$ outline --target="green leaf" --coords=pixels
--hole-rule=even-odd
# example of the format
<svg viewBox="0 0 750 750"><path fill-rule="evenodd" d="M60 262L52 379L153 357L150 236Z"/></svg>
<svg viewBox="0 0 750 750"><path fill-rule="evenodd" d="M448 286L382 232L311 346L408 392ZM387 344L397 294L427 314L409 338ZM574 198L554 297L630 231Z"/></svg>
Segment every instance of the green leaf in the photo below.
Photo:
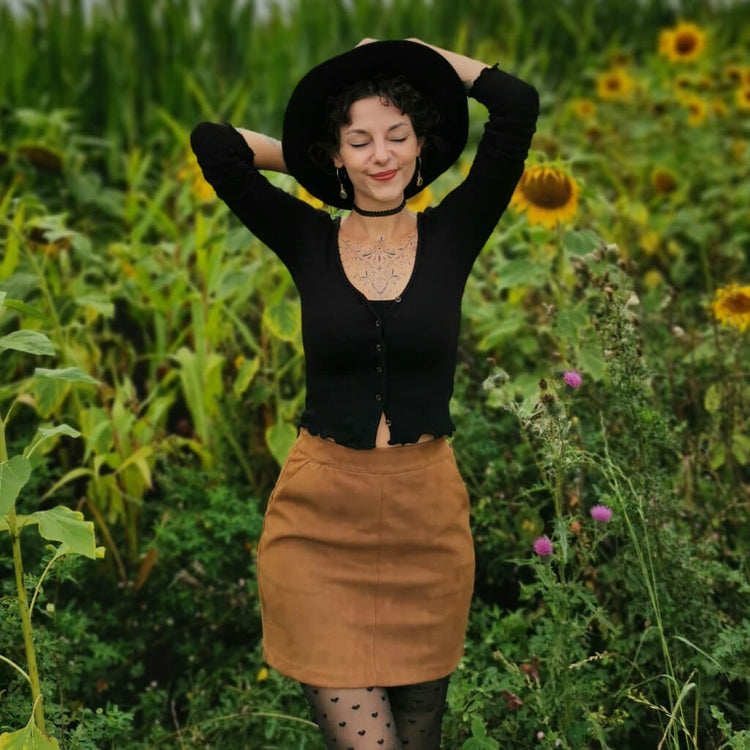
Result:
<svg viewBox="0 0 750 750"><path fill-rule="evenodd" d="M568 559L569 544L568 539L568 528L564 519L560 518L555 518L554 524L556 528L555 536L559 542L560 546L561 556L564 564Z"/></svg>
<svg viewBox="0 0 750 750"><path fill-rule="evenodd" d="M706 392L704 399L704 405L707 411L712 414L716 413L719 409L721 404L721 397L718 385L714 383L710 385Z"/></svg>
<svg viewBox="0 0 750 750"><path fill-rule="evenodd" d="M80 432L66 424L62 424L51 428L38 428L37 432L38 438L24 450L24 455L28 457L32 454L43 441L58 435L64 435L76 438L80 436Z"/></svg>
<svg viewBox="0 0 750 750"><path fill-rule="evenodd" d="M271 453L276 460L279 466L283 465L287 455L297 437L297 431L292 425L286 422L278 422L266 429L265 436L267 445Z"/></svg>
<svg viewBox="0 0 750 750"><path fill-rule="evenodd" d="M725 462L726 458L725 445L721 442L715 442L711 447L709 451L710 465L712 469L719 469Z"/></svg>
<svg viewBox="0 0 750 750"><path fill-rule="evenodd" d="M79 467L71 470L49 488L40 499L40 503L46 500L60 488L66 484L74 480L84 476L92 476L92 471L87 468Z"/></svg>
<svg viewBox="0 0 750 750"><path fill-rule="evenodd" d="M593 380L599 381L604 375L606 364L601 352L597 345L588 345L580 348L577 354L577 360L580 367L583 371L591 375Z"/></svg>
<svg viewBox="0 0 750 750"><path fill-rule="evenodd" d="M94 526L92 522L83 520L83 514L63 506L56 506L55 508L45 511L40 511L30 514L29 519L38 522L39 533L44 538L53 541L60 541L63 545L62 551L66 553L83 555L92 559L96 558Z"/></svg>
<svg viewBox="0 0 750 750"><path fill-rule="evenodd" d="M73 367L58 369L49 369L36 367L34 373L35 376L72 382L78 382L99 385L100 381L94 378L78 367Z"/></svg>
<svg viewBox="0 0 750 750"><path fill-rule="evenodd" d="M572 308L560 310L555 317L555 326L562 336L571 341L577 341L579 333L586 325L588 317L583 305L579 305Z"/></svg>
<svg viewBox="0 0 750 750"><path fill-rule="evenodd" d="M250 360L245 360L242 364L239 370L233 386L234 395L239 397L247 388L259 369L260 365L260 360L257 356Z"/></svg>
<svg viewBox="0 0 750 750"><path fill-rule="evenodd" d="M133 453L128 456L116 469L116 473L120 473L133 464L138 469L142 476L144 481L149 488L152 486L151 473L150 468L146 459L152 456L154 451L153 446L145 445L140 447Z"/></svg>
<svg viewBox="0 0 750 750"><path fill-rule="evenodd" d="M0 463L0 517L5 516L10 510L24 485L27 483L31 475L31 466L29 460L20 455L15 455L7 462Z"/></svg>
<svg viewBox="0 0 750 750"><path fill-rule="evenodd" d="M39 320L46 321L47 319L46 315L32 306L20 301L16 299L5 299L4 307L12 309L23 314L28 317L32 317ZM3 298L6 293L2 292ZM3 305L0 304L0 309L2 309Z"/></svg>
<svg viewBox="0 0 750 750"><path fill-rule="evenodd" d="M43 440L61 434L76 438L82 434L67 424L62 424L50 429L44 428L39 428L38 433Z"/></svg>
<svg viewBox="0 0 750 750"><path fill-rule="evenodd" d="M107 318L114 317L114 303L105 295L92 295L80 296L75 299L76 304L82 307L87 307L94 310Z"/></svg>
<svg viewBox="0 0 750 750"><path fill-rule="evenodd" d="M301 324L300 311L298 305L287 299L283 298L265 308L262 315L263 322L275 336L285 341L294 342L299 334Z"/></svg>
<svg viewBox="0 0 750 750"><path fill-rule="evenodd" d="M0 349L10 349L38 355L54 355L55 352L51 342L47 336L38 332L27 330L18 330L0 338Z"/></svg>
<svg viewBox="0 0 750 750"><path fill-rule="evenodd" d="M539 285L546 281L548 274L548 269L545 267L528 259L519 259L513 260L502 266L499 271L499 280L497 286L498 289L502 289L525 285Z"/></svg>
<svg viewBox="0 0 750 750"><path fill-rule="evenodd" d="M568 256L582 256L592 252L600 246L601 240L594 231L588 230L582 231L571 231L564 234L562 238L563 248Z"/></svg>
<svg viewBox="0 0 750 750"><path fill-rule="evenodd" d="M487 351L493 348L509 337L517 333L520 328L525 324L525 318L522 312L517 311L513 311L504 320L500 320L481 340L476 347L481 351Z"/></svg>
<svg viewBox="0 0 750 750"><path fill-rule="evenodd" d="M0 737L0 750L60 750L60 747L56 739L41 732L36 726L33 715L25 728L12 733L3 733Z"/></svg>
<svg viewBox="0 0 750 750"><path fill-rule="evenodd" d="M476 738L482 738L486 737L486 728L481 718L476 716L472 720L471 726L472 736Z"/></svg>
<svg viewBox="0 0 750 750"><path fill-rule="evenodd" d="M1 312L5 304L5 300L7 295L7 293L3 291L0 291L0 310Z"/></svg>
<svg viewBox="0 0 750 750"><path fill-rule="evenodd" d="M736 432L732 434L732 453L740 464L747 465L748 461L750 458L750 437L740 433Z"/></svg>

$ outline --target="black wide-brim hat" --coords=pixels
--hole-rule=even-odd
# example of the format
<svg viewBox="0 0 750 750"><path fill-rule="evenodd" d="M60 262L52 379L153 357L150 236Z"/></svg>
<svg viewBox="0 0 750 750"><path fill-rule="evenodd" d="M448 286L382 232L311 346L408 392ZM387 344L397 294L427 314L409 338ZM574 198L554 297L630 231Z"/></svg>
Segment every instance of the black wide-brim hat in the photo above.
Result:
<svg viewBox="0 0 750 750"><path fill-rule="evenodd" d="M440 114L440 121L433 131L441 145L440 149L424 149L421 158L422 185L417 187L415 174L403 193L407 199L418 193L445 171L458 159L466 144L468 132L468 106L465 86L452 66L440 53L422 44L403 40L369 42L328 60L310 70L299 82L292 93L284 115L282 143L283 157L288 171L306 190L326 204L351 210L353 201L352 189L344 200L339 195L340 186L333 163L328 170L314 161L310 153L312 145L330 139L326 126L328 97L337 94L345 87L378 74L404 75L410 84L434 104Z"/></svg>

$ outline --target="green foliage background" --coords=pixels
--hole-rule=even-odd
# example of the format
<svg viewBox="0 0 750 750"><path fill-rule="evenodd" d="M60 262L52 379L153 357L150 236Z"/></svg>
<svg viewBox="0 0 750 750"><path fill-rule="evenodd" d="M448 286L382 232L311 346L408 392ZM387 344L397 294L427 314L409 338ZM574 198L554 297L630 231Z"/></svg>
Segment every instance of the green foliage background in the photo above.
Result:
<svg viewBox="0 0 750 750"><path fill-rule="evenodd" d="M42 588L34 615L48 730L63 748L209 747L321 748L298 686L263 664L254 559L266 502L305 398L297 293L284 267L206 190L188 147L189 130L200 120L224 121L278 136L286 98L308 67L367 38L421 38L509 70L538 87L543 108L527 165L560 170L579 186L577 210L551 229L511 206L480 256L467 285L452 411L457 428L452 442L471 497L478 575L464 659L452 678L443 730L445 748L674 748L750 748L748 581L749 331L717 322L709 306L718 288L748 284L750 129L730 68L747 72L750 46L747 3L565 0L291 2L262 14L252 3L110 0L87 12L81 0L46 0L15 15L0 1L0 260L0 338L22 328L49 335L57 368L75 367L97 379L98 385L32 377L51 360L0 348L0 399L10 455L19 454L41 425L66 422L81 431L81 440L50 439L33 455L33 475L16 503L20 514L64 504L93 520L105 560L61 559ZM23 663L9 548L0 540L0 654ZM706 51L691 63L673 63L657 53L659 32L681 20L695 22L707 35ZM0 733L25 726L31 710L26 683L0 663ZM472 134L466 157L431 187L435 202L461 180L482 129L485 109L471 102ZM597 96L597 77L620 63L637 84L630 100ZM29 590L53 555L39 538L23 534ZM543 533L555 544L551 557L534 556L531 544ZM613 508L612 522L597 525L588 513L595 503ZM685 95L699 96L708 109L692 124ZM567 387L561 373L574 368L583 374L581 388ZM674 189L661 192L654 177L660 169L673 177ZM575 114L580 99L596 103L593 116ZM277 185L295 192L291 177L271 175Z"/></svg>

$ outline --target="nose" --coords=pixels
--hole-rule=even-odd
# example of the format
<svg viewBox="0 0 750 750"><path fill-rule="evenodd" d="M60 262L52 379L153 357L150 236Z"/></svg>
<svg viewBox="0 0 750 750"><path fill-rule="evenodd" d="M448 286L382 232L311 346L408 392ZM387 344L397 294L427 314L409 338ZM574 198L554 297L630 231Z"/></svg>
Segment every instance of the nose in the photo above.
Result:
<svg viewBox="0 0 750 750"><path fill-rule="evenodd" d="M381 164L386 164L390 159L390 150L387 141L384 139L376 139L374 143L375 145L373 158L376 163Z"/></svg>

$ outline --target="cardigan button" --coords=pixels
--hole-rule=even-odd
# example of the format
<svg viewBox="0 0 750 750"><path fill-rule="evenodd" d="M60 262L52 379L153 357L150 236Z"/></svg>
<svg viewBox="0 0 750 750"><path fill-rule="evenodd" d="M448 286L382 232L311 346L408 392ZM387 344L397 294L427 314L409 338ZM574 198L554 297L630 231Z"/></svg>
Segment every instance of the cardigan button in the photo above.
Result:
<svg viewBox="0 0 750 750"><path fill-rule="evenodd" d="M378 373L382 373L383 372L383 368L381 366L377 366L376 369L376 370Z"/></svg>
<svg viewBox="0 0 750 750"><path fill-rule="evenodd" d="M382 399L381 393L380 395L379 393L375 395L375 397L377 401L381 401Z"/></svg>
<svg viewBox="0 0 750 750"><path fill-rule="evenodd" d="M387 418L386 419L386 423L389 427L392 423L391 420Z"/></svg>
<svg viewBox="0 0 750 750"><path fill-rule="evenodd" d="M379 327L381 326L381 322L380 319L376 319L375 324L378 328Z"/></svg>
<svg viewBox="0 0 750 750"><path fill-rule="evenodd" d="M381 351L382 349L382 345L379 343L377 343L375 349L376 347L376 351Z"/></svg>
<svg viewBox="0 0 750 750"><path fill-rule="evenodd" d="M396 304L401 302L401 296L397 296L395 299Z"/></svg>

